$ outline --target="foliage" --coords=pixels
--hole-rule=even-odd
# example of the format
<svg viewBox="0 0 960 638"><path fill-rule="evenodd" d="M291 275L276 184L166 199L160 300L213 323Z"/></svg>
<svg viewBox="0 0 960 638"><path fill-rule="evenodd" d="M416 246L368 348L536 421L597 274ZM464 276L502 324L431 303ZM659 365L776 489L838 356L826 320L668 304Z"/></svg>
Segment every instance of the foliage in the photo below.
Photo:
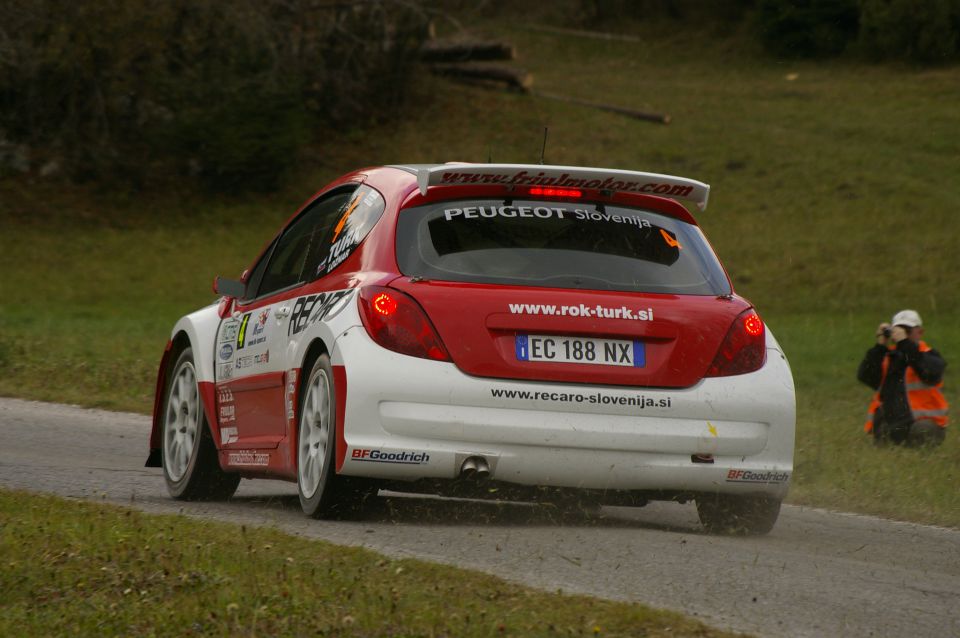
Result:
<svg viewBox="0 0 960 638"><path fill-rule="evenodd" d="M303 0L237 0L226 4L185 0L104 0L100 2L73 2L69 0L6 0L0 4L0 135L34 148L35 163L55 158L76 178L123 177L141 183L158 171L198 174L218 188L272 187L296 161L297 151L314 135L349 121L387 117L404 92L407 75L424 33L424 21L415 1L384 0L324 5Z"/></svg>
<svg viewBox="0 0 960 638"><path fill-rule="evenodd" d="M777 56L792 58L824 57L841 53L856 35L858 26L858 10L856 0L758 0L755 19L757 32L766 50Z"/></svg>
<svg viewBox="0 0 960 638"><path fill-rule="evenodd" d="M896 59L925 64L942 63L956 59L960 53L960 0L926 0L922 2L911 0L861 0L861 23L859 43L865 53L875 59Z"/></svg>

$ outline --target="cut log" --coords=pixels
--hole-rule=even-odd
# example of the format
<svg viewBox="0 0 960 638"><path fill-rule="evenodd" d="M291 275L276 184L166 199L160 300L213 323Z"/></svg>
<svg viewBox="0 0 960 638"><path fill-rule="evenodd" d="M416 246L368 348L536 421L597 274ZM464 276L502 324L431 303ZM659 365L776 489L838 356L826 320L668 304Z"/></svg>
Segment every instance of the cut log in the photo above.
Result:
<svg viewBox="0 0 960 638"><path fill-rule="evenodd" d="M630 35L572 29L546 26L542 25L526 24L525 27L530 30L542 32L554 35L560 35L612 41L620 41L640 43L644 41L639 37Z"/></svg>
<svg viewBox="0 0 960 638"><path fill-rule="evenodd" d="M533 92L538 97L594 108L605 111L612 112L627 116L636 119L664 124L670 124L671 118L669 114L647 112L629 108L608 104L588 101L576 98L549 93L541 92Z"/></svg>
<svg viewBox="0 0 960 638"><path fill-rule="evenodd" d="M421 59L426 62L437 63L452 63L472 61L499 60L515 60L516 54L514 47L506 43L500 42L458 40L454 41L428 40L421 48Z"/></svg>
<svg viewBox="0 0 960 638"><path fill-rule="evenodd" d="M431 66L431 71L436 74L457 79L478 82L505 84L510 87L527 93L534 82L532 76L524 70L493 64L443 64Z"/></svg>

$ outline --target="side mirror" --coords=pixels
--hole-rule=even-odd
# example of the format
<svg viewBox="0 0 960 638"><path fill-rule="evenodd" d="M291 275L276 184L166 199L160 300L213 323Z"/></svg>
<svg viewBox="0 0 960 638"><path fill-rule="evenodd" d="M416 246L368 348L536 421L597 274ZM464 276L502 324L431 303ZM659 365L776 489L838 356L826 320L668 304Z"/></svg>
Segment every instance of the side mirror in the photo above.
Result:
<svg viewBox="0 0 960 638"><path fill-rule="evenodd" d="M245 284L241 281L226 279L218 276L214 280L212 289L214 293L220 295L233 298L242 298L245 293Z"/></svg>

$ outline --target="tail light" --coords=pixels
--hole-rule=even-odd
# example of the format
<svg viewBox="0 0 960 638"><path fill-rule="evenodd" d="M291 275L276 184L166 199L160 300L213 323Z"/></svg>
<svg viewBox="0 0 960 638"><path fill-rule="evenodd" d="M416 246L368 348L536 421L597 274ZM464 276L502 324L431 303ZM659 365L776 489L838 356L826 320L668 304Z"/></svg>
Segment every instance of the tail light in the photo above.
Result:
<svg viewBox="0 0 960 638"><path fill-rule="evenodd" d="M425 313L415 300L404 293L385 287L371 286L361 289L358 301L362 320L365 328L372 339L384 348L406 355L442 361L451 361L450 357L439 336Z"/></svg>
<svg viewBox="0 0 960 638"><path fill-rule="evenodd" d="M755 371L761 368L765 361L766 353L764 324L756 312L751 309L742 313L736 318L728 332L705 376L709 377L728 376L743 374Z"/></svg>

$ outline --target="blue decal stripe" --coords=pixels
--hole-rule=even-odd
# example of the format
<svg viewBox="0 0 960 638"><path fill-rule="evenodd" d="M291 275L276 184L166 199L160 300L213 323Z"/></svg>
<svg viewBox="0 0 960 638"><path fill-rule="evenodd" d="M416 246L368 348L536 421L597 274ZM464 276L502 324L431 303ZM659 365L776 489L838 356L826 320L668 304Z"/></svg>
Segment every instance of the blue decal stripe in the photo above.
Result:
<svg viewBox="0 0 960 638"><path fill-rule="evenodd" d="M645 367L646 363L645 347L645 343L640 341L634 341L633 358L633 363L634 367Z"/></svg>
<svg viewBox="0 0 960 638"><path fill-rule="evenodd" d="M523 334L518 334L515 341L516 355L517 359L521 361L528 361L529 359L528 336Z"/></svg>

